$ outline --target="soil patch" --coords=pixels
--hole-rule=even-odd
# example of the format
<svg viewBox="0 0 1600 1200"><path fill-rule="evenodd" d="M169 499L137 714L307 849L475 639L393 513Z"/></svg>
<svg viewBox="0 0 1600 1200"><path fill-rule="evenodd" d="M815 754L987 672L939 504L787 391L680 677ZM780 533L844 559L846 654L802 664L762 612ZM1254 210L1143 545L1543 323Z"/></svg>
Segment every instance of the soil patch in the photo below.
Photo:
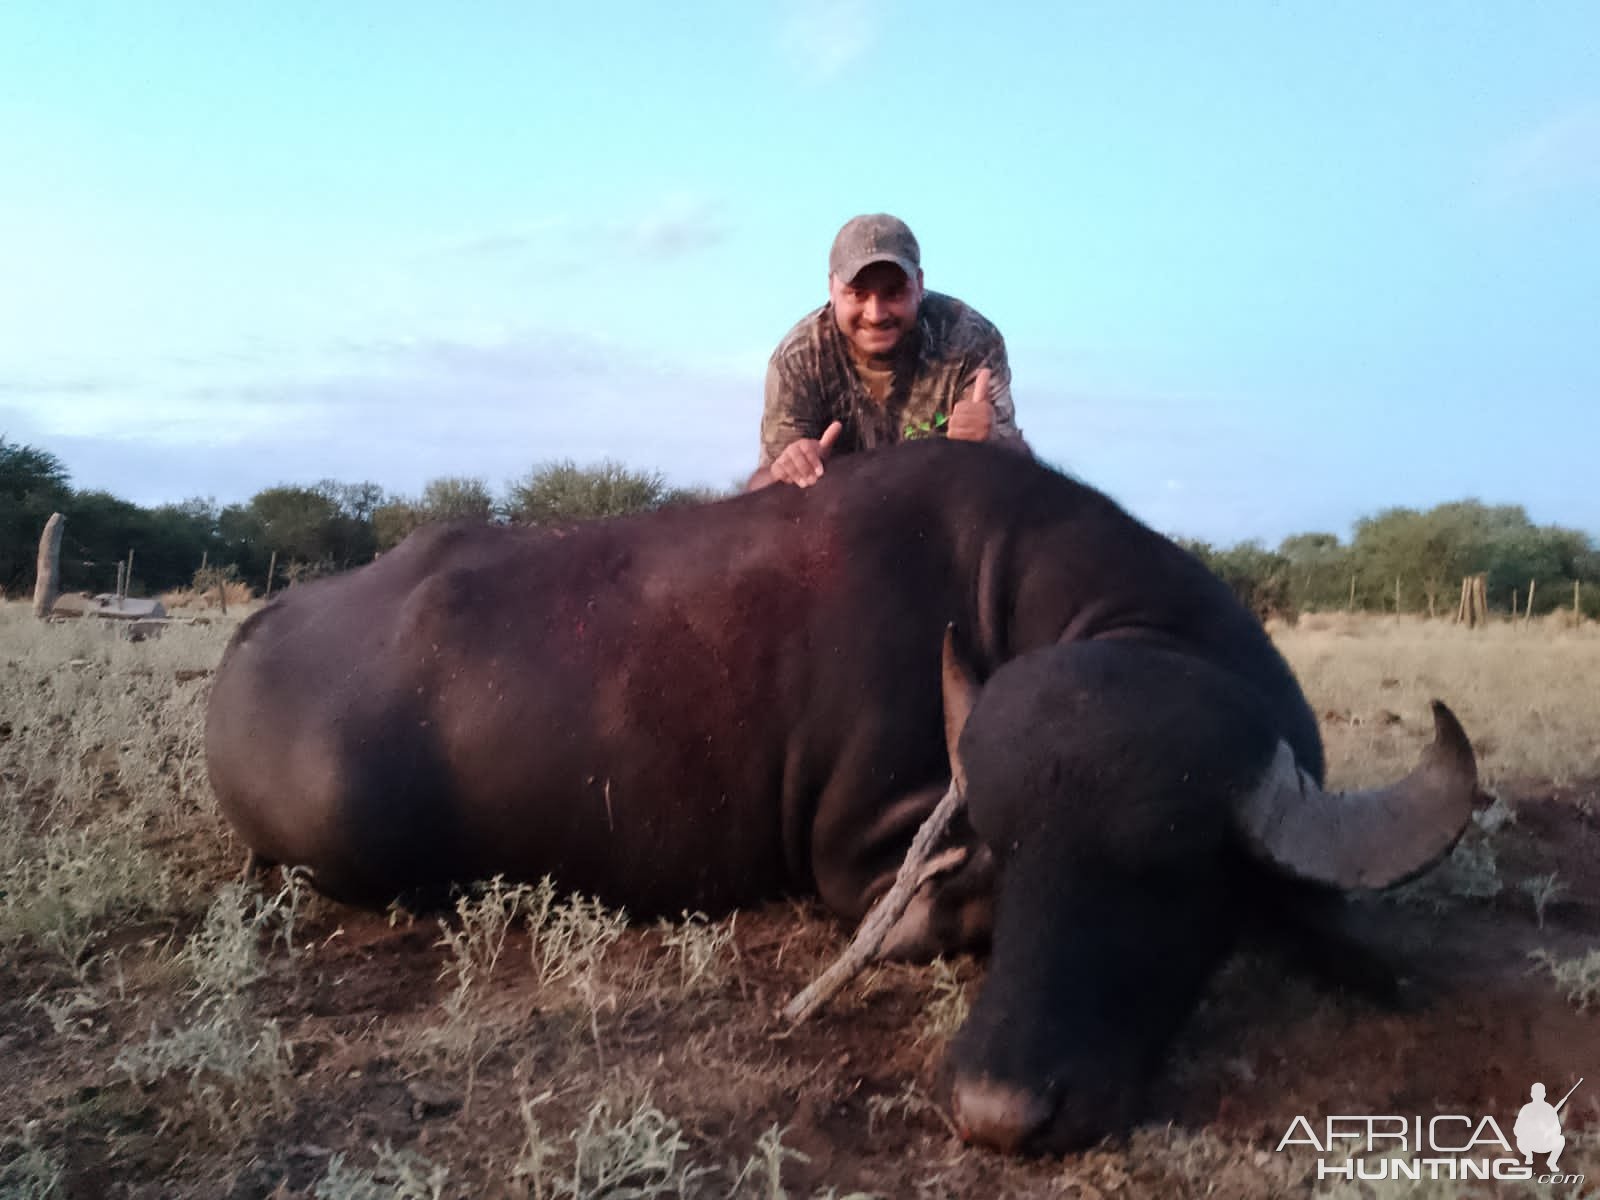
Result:
<svg viewBox="0 0 1600 1200"><path fill-rule="evenodd" d="M939 1061L949 1024L940 1009L981 977L981 964L873 970L808 1025L790 1031L774 1013L842 948L845 932L807 906L782 904L738 915L732 939L738 953L710 983L685 991L661 929L630 929L591 978L540 983L525 932L509 935L492 976L478 982L464 1026L450 1030L446 1005L459 981L434 917L397 920L313 900L296 917L293 955L277 945L268 972L244 997L250 1030L272 1022L291 1046L282 1094L275 1102L263 1085L197 1087L181 1074L138 1084L117 1063L118 1053L195 1018L172 956L199 918L124 932L91 977L40 949L14 954L0 969L0 1098L10 1150L0 1160L0 1192L26 1176L28 1151L60 1170L57 1194L72 1197L309 1197L352 1170L380 1171L385 1147L443 1171L440 1196L550 1196L556 1169L536 1167L540 1151L569 1172L577 1141L651 1110L674 1123L680 1164L696 1164L742 1195L770 1195L760 1161L777 1162L785 1194L912 1196L1307 1195L1319 1188L1314 1154L1276 1150L1297 1115L1320 1127L1326 1114L1490 1114L1507 1133L1535 1080L1556 1097L1587 1075L1562 1115L1569 1142L1562 1169L1600 1178L1600 1017L1578 1009L1531 953L1578 961L1600 937L1600 781L1566 787L1524 784L1511 798L1516 817L1492 834L1499 891L1491 897L1354 904L1348 924L1362 942L1398 967L1403 988L1390 1005L1318 985L1268 953L1245 950L1217 978L1154 1091L1145 1123L1129 1138L1061 1161L1009 1161L960 1145L944 1117ZM1533 882L1548 876L1541 928Z"/></svg>

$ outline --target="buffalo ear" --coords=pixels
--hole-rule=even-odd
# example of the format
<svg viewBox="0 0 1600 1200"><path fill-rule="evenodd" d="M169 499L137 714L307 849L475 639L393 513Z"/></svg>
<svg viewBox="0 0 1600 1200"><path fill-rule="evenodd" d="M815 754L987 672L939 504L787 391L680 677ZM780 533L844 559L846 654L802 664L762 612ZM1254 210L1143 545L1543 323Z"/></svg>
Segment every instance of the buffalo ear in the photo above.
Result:
<svg viewBox="0 0 1600 1200"><path fill-rule="evenodd" d="M942 653L942 688L945 736L952 779L957 790L965 794L966 776L959 749L960 738L975 703L979 689L971 669L956 645L954 624L946 626Z"/></svg>

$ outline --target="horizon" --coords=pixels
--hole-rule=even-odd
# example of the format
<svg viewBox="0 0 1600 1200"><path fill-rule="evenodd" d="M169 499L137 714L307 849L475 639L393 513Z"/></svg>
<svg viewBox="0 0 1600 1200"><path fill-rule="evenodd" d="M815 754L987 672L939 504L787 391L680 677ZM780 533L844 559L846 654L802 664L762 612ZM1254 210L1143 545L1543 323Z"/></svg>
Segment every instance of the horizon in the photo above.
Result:
<svg viewBox="0 0 1600 1200"><path fill-rule="evenodd" d="M1333 535L1346 549L1354 543L1363 522L1380 519L1396 511L1414 511L1425 515L1443 507L1478 504L1487 509L1508 507L1522 511L1536 528L1577 530L1600 549L1600 535L1559 521L1540 521L1526 511L1526 506L1516 502L1490 503L1475 497L1462 497L1417 509L1394 505L1384 506L1356 515L1345 529L1296 529L1272 541L1251 535L1230 541L1215 540L1177 530L1156 530L1173 540L1202 543L1220 552L1253 544L1269 551L1280 551L1285 541L1299 537ZM281 480L245 497L223 501L214 496L192 495L146 503L131 501L147 511L199 502L207 505L219 514L232 505L247 507L257 493L277 488L320 492L325 486L358 486L378 483L373 480L360 478L338 479L327 477L311 480ZM477 476L450 476L424 482L465 479L484 484L490 495L492 520L500 520L513 502L512 490L543 468L562 465L567 459L538 464L499 485ZM665 490L711 491L710 500L730 499L743 491L737 481L720 490L709 484L678 485L646 467L628 467L629 471L647 472L662 481ZM378 507L397 503L416 504L423 500L422 492L404 493L383 489ZM107 489L81 486L69 474L68 483L74 493L107 493ZM601 461L589 464L571 464L581 468L601 466ZM0 444L10 444L1 431ZM118 500L129 500L125 496L109 493ZM1042 464L1060 472L1053 464Z"/></svg>
<svg viewBox="0 0 1600 1200"><path fill-rule="evenodd" d="M979 19L965 9L782 0L766 6L708 5L697 22L650 6L485 6L468 13L361 2L334 9L13 5L0 12L0 132L11 166L0 208L0 435L55 454L76 486L150 506L198 497L234 504L271 485L369 481L410 497L437 476L478 476L496 493L541 462L614 460L681 486L730 487L755 467L765 359L792 323L825 301L826 252L839 225L858 212L896 212L920 238L928 287L974 304L1007 338L1019 424L1040 458L1086 480L1162 532L1224 545L1326 531L1348 542L1360 518L1463 500L1522 506L1532 521L1600 535L1600 494L1585 488L1590 403L1600 387L1600 79L1592 71L1600 11L1576 2L1513 10L1487 3L1398 11L1371 1L1328 10L1004 5Z"/></svg>

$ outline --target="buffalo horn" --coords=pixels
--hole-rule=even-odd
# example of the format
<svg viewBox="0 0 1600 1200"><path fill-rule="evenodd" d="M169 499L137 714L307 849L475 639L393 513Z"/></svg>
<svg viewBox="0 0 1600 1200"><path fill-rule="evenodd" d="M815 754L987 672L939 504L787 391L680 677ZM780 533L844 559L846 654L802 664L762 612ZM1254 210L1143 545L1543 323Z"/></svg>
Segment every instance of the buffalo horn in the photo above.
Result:
<svg viewBox="0 0 1600 1200"><path fill-rule="evenodd" d="M1432 704L1435 735L1416 768L1397 783L1375 790L1339 793L1324 792L1312 778L1298 768L1288 744L1283 742L1261 785L1240 804L1239 822L1254 853L1290 873L1307 880L1346 889L1381 889L1401 883L1433 865L1451 850L1469 822L1477 789L1477 771L1472 747L1454 714L1437 699Z"/></svg>
<svg viewBox="0 0 1600 1200"><path fill-rule="evenodd" d="M964 766L959 753L960 737L976 701L978 687L972 674L956 646L954 625L946 627L943 644L941 670L945 736L953 783L956 790L964 796L966 785Z"/></svg>

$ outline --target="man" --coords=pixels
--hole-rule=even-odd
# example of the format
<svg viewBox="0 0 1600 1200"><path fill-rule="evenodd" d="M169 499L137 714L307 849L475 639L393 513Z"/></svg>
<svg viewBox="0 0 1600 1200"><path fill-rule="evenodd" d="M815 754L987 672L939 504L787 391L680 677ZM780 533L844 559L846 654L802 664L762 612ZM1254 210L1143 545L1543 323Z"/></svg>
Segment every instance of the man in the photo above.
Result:
<svg viewBox="0 0 1600 1200"><path fill-rule="evenodd" d="M886 214L852 218L837 234L829 258L829 303L802 319L782 340L769 361L761 433L761 465L748 482L750 491L778 481L808 487L821 478L828 455L876 447L919 436L944 436L961 440L992 441L1028 452L1015 421L1004 341L996 328L976 311L952 297L924 290L918 242L904 222Z"/></svg>

